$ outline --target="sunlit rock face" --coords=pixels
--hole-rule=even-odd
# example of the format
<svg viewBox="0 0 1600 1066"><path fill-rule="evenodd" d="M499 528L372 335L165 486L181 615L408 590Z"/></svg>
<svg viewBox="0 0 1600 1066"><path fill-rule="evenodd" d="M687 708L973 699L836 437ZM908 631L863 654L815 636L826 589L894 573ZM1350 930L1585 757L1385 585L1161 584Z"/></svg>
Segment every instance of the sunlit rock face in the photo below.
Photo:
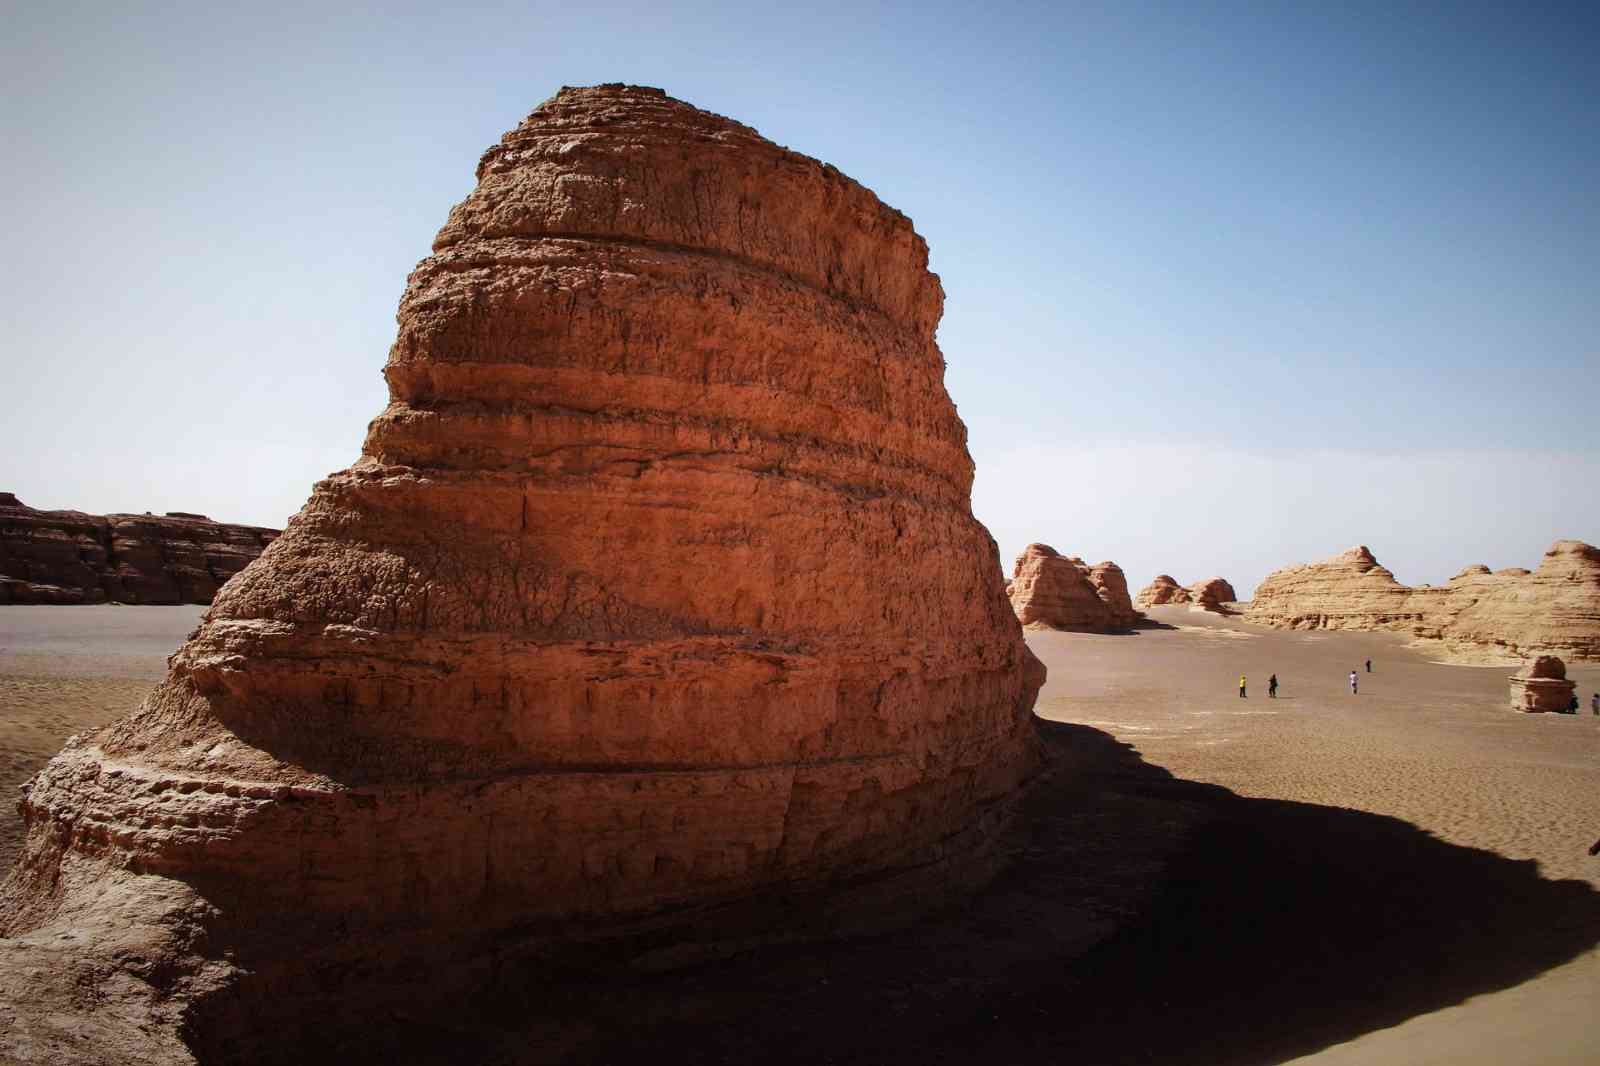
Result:
<svg viewBox="0 0 1600 1066"><path fill-rule="evenodd" d="M1583 660L1600 659L1600 550L1577 540L1556 541L1535 571L1512 567L1494 572L1484 565L1467 566L1444 586L1412 588L1398 583L1363 546L1322 562L1284 568L1269 575L1255 591L1247 613L1250 621L1287 628L1390 629L1433 643L1441 654L1467 661L1514 660L1545 653Z"/></svg>
<svg viewBox="0 0 1600 1066"><path fill-rule="evenodd" d="M353 467L326 479L269 550L226 587L157 690L128 719L71 743L30 786L26 853L4 888L5 933L46 945L55 921L148 941L175 1003L285 1004L332 989L402 982L418 959L472 961L647 930L654 937L691 915L701 936L722 909L765 899L871 898L904 910L934 903L992 870L995 843L1039 757L1030 710L1043 676L1006 601L994 543L969 509L973 468L934 340L943 295L912 222L836 170L649 88L564 89L482 157L476 190L456 208L407 285L385 374L391 394ZM737 935L784 934L779 917Z"/></svg>
<svg viewBox="0 0 1600 1066"><path fill-rule="evenodd" d="M1048 544L1032 543L1016 559L1012 580L1005 586L1014 611L1024 626L1112 633L1130 628L1141 618L1131 603L1124 574L1114 562L1103 562L1091 567L1079 558L1062 555Z"/></svg>

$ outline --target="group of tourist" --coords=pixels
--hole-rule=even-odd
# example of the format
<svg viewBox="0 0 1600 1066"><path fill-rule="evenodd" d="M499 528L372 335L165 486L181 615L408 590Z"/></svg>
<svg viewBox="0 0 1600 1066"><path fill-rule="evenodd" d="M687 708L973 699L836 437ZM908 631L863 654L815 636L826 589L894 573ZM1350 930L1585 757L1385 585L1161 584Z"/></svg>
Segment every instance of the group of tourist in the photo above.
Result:
<svg viewBox="0 0 1600 1066"><path fill-rule="evenodd" d="M1268 692L1269 698L1276 698L1279 683L1275 673L1269 676L1268 685ZM1358 694L1358 674L1356 670L1352 669L1349 675L1351 694ZM1239 679L1239 685L1238 692L1239 698L1247 698L1247 677L1242 674ZM1595 699L1596 714L1600 714L1600 694L1596 694ZM1368 673L1372 673L1372 661L1369 657L1365 662L1365 668Z"/></svg>

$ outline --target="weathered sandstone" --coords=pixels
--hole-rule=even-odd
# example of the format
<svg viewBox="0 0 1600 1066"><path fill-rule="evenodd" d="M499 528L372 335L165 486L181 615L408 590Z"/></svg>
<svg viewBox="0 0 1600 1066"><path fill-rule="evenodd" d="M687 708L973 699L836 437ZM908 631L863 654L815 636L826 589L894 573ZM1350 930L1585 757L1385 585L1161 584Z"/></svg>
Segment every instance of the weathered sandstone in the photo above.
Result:
<svg viewBox="0 0 1600 1066"><path fill-rule="evenodd" d="M1190 593L1196 606L1205 610L1216 612L1222 611L1225 604L1237 602L1237 595L1229 582L1219 577L1213 577L1197 583L1190 587Z"/></svg>
<svg viewBox="0 0 1600 1066"><path fill-rule="evenodd" d="M171 511L164 516L119 514L99 516L70 510L42 511L24 505L12 493L0 493L0 604L72 604L114 602L133 604L210 604L221 585L255 559L278 534L277 529L218 523L202 515Z"/></svg>
<svg viewBox="0 0 1600 1066"><path fill-rule="evenodd" d="M1180 584L1171 576L1162 574L1156 577L1150 584L1140 591L1133 604L1137 608L1148 608L1153 606L1186 604L1192 602L1192 597L1188 589Z"/></svg>
<svg viewBox="0 0 1600 1066"><path fill-rule="evenodd" d="M326 1048L329 1016L371 1025L390 1008L575 950L585 966L624 956L674 960L706 944L817 934L940 903L993 871L999 837L1039 756L1030 710L1043 676L1005 599L994 543L969 510L973 469L934 338L944 297L910 221L836 170L649 88L564 89L482 157L476 190L456 207L407 285L385 374L391 393L354 466L321 482L280 538L225 588L156 691L126 720L72 741L26 790L26 851L1 891L0 998L18 1004L12 1044L80 1041L58 1060L121 1060L107 1033L150 1033L152 1061L186 1055L174 1032L210 1061L301 1059L295 1048ZM72 974L72 1009L45 1008L28 972Z"/></svg>
<svg viewBox="0 0 1600 1066"><path fill-rule="evenodd" d="M1320 563L1288 567L1270 574L1256 590L1247 613L1249 621L1285 628L1394 630L1437 645L1442 655L1462 661L1514 660L1546 653L1582 660L1600 659L1600 550L1579 541L1565 540L1554 543L1535 572L1514 567L1492 572L1482 564L1465 568L1444 586L1412 588L1401 584L1362 546Z"/></svg>
<svg viewBox="0 0 1600 1066"><path fill-rule="evenodd" d="M1566 679L1565 663L1558 657L1542 655L1529 661L1524 668L1510 678L1510 704L1513 709L1525 712L1560 712L1568 709L1575 693L1575 683Z"/></svg>
<svg viewBox="0 0 1600 1066"><path fill-rule="evenodd" d="M1059 629L1113 632L1128 629L1141 618L1130 602L1125 576L1117 564L1105 561L1092 567L1075 557L1063 556L1047 544L1030 544L1016 560L1012 581L1005 587L1017 617L1024 625Z"/></svg>

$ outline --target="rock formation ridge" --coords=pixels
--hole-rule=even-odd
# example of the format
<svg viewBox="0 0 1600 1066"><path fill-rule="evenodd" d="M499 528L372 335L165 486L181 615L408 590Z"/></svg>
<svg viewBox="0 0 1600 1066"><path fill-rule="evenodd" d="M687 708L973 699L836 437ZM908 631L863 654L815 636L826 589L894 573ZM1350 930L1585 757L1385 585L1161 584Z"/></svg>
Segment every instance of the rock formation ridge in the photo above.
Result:
<svg viewBox="0 0 1600 1066"><path fill-rule="evenodd" d="M1537 571L1513 568L1492 572L1482 564L1465 568L1444 586L1412 588L1398 583L1364 545L1319 563L1287 567L1271 574L1258 586L1247 612L1248 621L1284 628L1311 629L1394 630L1435 646L1442 655L1460 661L1509 661L1548 652L1572 659L1600 660L1600 550L1578 540L1558 540L1546 553Z"/></svg>
<svg viewBox="0 0 1600 1066"><path fill-rule="evenodd" d="M23 505L13 493L0 492L0 604L87 604L109 602L133 604L210 604L219 588L265 550L279 530L216 522L202 515L172 511L163 516L122 514L99 516L70 510L42 511Z"/></svg>
<svg viewBox="0 0 1600 1066"><path fill-rule="evenodd" d="M673 959L709 937L735 943L820 930L944 900L993 872L998 840L1039 757L1030 708L1043 678L1004 596L994 543L969 509L973 469L934 338L944 298L911 221L838 171L655 90L613 85L560 91L481 158L476 189L455 209L406 286L385 375L391 393L354 466L321 482L281 536L222 592L155 692L127 719L71 743L28 787L26 851L1 892L0 998L23 996L21 1040L69 1039L22 976L26 968L75 973L84 1001L117 1002L132 1021L218 1061L296 1059L295 1047L325 1047L329 1001L357 1021L462 975L500 974L597 940Z"/></svg>
<svg viewBox="0 0 1600 1066"><path fill-rule="evenodd" d="M1079 558L1064 556L1045 543L1032 543L1017 557L1012 578L1006 590L1019 621L1025 626L1113 633L1132 627L1141 617L1131 604L1124 574L1114 562L1103 562L1091 567Z"/></svg>

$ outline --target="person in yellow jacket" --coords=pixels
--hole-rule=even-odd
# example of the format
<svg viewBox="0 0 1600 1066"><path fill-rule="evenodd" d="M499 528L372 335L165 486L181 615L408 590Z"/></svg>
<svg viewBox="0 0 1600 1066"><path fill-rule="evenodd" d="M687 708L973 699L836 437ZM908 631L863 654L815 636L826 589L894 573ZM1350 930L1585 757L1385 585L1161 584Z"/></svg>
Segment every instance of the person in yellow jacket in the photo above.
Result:
<svg viewBox="0 0 1600 1066"><path fill-rule="evenodd" d="M1245 675L1241 675L1239 682L1239 698L1247 698L1246 691L1246 679Z"/></svg>

